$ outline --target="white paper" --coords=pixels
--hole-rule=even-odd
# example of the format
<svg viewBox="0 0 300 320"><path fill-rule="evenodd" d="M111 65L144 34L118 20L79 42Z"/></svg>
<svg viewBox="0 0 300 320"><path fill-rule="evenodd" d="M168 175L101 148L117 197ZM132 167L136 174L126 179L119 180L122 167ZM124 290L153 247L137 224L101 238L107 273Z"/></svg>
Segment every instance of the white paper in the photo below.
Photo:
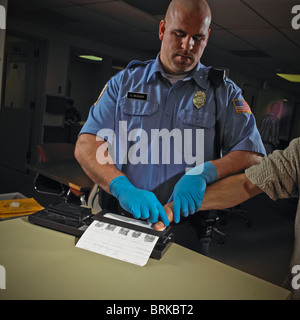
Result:
<svg viewBox="0 0 300 320"><path fill-rule="evenodd" d="M76 247L91 251L141 266L144 266L147 262L159 237L138 231L104 222L95 220L87 229L76 244Z"/></svg>

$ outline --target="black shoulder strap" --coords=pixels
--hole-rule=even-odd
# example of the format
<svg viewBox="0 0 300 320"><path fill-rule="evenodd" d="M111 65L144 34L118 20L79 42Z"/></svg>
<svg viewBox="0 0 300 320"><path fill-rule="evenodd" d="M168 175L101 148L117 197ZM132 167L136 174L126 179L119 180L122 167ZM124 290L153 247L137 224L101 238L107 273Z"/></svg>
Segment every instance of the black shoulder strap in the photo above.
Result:
<svg viewBox="0 0 300 320"><path fill-rule="evenodd" d="M220 129L220 122L218 119L218 111L219 109L217 95L217 89L225 79L225 71L224 69L210 68L208 75L208 79L211 83L213 85L214 93L215 104L216 108L215 117L215 144L216 158L220 158L221 150L221 144L222 138L220 134L221 130Z"/></svg>
<svg viewBox="0 0 300 320"><path fill-rule="evenodd" d="M210 68L208 75L208 78L211 82L215 88L219 87L221 83L225 80L225 70L223 69L214 68Z"/></svg>

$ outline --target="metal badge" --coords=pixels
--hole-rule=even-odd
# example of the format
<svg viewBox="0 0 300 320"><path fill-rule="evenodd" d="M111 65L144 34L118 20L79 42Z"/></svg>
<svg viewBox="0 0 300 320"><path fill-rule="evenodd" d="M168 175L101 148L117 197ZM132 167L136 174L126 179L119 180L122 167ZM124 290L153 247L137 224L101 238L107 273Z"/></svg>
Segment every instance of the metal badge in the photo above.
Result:
<svg viewBox="0 0 300 320"><path fill-rule="evenodd" d="M205 104L206 100L206 94L204 92L200 91L196 92L193 99L193 103L197 109L198 109L202 108Z"/></svg>

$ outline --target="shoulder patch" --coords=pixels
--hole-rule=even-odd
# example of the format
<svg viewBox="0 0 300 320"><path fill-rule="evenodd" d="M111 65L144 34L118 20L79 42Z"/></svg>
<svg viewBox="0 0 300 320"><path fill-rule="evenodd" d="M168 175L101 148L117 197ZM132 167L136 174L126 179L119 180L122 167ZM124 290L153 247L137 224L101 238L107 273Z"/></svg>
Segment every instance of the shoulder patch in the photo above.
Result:
<svg viewBox="0 0 300 320"><path fill-rule="evenodd" d="M94 104L94 105L98 105L97 104L104 93L108 87L107 83L101 92L97 100Z"/></svg>
<svg viewBox="0 0 300 320"><path fill-rule="evenodd" d="M235 100L233 100L234 108L235 106L236 113L248 113L252 114L251 108L250 107L246 101L245 100L237 99Z"/></svg>

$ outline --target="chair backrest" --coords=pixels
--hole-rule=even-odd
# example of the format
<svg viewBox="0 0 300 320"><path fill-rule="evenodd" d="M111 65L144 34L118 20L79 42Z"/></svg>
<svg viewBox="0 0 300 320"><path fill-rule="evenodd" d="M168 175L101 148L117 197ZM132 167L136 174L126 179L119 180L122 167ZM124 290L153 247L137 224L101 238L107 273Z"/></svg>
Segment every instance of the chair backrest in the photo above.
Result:
<svg viewBox="0 0 300 320"><path fill-rule="evenodd" d="M87 206L93 209L97 212L98 212L102 211L101 204L100 206L101 198L100 188L96 183L91 190L88 197Z"/></svg>
<svg viewBox="0 0 300 320"><path fill-rule="evenodd" d="M70 143L46 143L37 146L37 159L38 163L42 163L52 161L74 159L74 151L75 147L74 144Z"/></svg>

